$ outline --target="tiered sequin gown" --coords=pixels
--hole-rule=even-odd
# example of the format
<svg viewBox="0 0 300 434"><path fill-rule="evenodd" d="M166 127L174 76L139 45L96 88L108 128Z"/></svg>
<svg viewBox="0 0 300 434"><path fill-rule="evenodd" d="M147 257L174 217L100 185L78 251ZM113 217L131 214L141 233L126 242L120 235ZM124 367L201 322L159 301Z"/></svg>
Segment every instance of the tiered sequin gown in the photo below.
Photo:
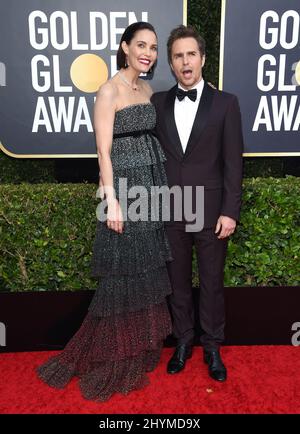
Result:
<svg viewBox="0 0 300 434"><path fill-rule="evenodd" d="M159 361L163 341L171 331L171 322L165 298L171 291L165 262L172 260L168 242L166 238L160 213L159 218L155 217L152 221L135 221L129 217L124 224L124 232L119 234L107 228L106 222L97 221L97 225L92 260L92 276L99 278L98 287L90 305L88 313L78 331L69 342L63 351L38 368L38 376L52 387L63 388L75 376L80 377L79 384L84 398L100 401L106 400L115 392L127 393L132 390L140 388L147 384L148 380L146 373L154 369ZM149 216L151 207L150 202L156 195L154 186L165 186L167 182L163 166L165 158L158 141L150 132L155 125L156 115L153 105L149 103L129 105L116 113L114 127L114 136L111 154L113 168L115 189L118 197L119 187L125 179L128 189L135 186L142 186L149 205ZM134 206L134 199L128 199L127 206Z"/></svg>

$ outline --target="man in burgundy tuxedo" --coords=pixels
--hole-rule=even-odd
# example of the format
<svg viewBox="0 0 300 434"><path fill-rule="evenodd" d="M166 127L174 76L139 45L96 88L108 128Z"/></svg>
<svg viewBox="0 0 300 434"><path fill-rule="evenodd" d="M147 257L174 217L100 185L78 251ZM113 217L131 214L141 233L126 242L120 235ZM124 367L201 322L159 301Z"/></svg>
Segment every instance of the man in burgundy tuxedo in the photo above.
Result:
<svg viewBox="0 0 300 434"><path fill-rule="evenodd" d="M235 230L239 215L241 203L242 177L242 160L243 142L240 111L238 101L234 95L216 90L203 81L202 68L205 62L205 41L192 27L180 26L171 32L168 42L168 54L170 66L177 79L178 84L166 92L155 93L151 98L157 112L157 123L155 132L164 150L167 160L165 164L169 187L178 186L182 188L190 185L193 189L193 208L197 199L196 186L204 186L204 220L203 229L192 233L186 230L186 220L174 221L174 203L171 207L171 221L165 224L174 259L169 265L168 269L173 290L170 300L170 304L173 321L173 333L177 341L176 349L167 366L167 372L171 374L178 373L184 368L186 360L191 357L194 337L194 318L195 308L192 295L192 246L196 248L200 284L199 313L200 323L203 333L200 338L204 351L204 361L208 366L210 376L217 381L226 381L227 371L220 354L220 346L224 339L224 329L225 321L223 276L228 238Z"/></svg>

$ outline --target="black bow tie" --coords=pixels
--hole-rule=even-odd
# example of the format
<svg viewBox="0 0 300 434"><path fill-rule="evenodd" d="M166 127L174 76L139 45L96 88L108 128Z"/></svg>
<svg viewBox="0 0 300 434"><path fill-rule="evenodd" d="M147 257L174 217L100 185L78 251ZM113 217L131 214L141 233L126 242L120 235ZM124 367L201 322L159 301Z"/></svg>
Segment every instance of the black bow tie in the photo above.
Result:
<svg viewBox="0 0 300 434"><path fill-rule="evenodd" d="M186 96L191 100L195 102L197 98L197 89L193 89L186 91L180 88L177 88L177 90L176 95L179 101L182 101Z"/></svg>

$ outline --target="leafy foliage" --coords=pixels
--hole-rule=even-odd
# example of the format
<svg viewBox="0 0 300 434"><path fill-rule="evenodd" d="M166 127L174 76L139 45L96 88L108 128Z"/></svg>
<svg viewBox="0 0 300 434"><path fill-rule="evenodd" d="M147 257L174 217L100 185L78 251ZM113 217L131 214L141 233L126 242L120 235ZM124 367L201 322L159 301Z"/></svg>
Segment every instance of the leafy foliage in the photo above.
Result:
<svg viewBox="0 0 300 434"><path fill-rule="evenodd" d="M0 183L5 183L18 184L22 182L38 183L49 182L55 182L55 164L53 159L20 159L11 157L7 155L0 151Z"/></svg>
<svg viewBox="0 0 300 434"><path fill-rule="evenodd" d="M194 26L204 38L206 42L206 62L204 72L205 79L212 82L217 88L218 84L219 54L220 36L221 8L221 0L188 0L188 23Z"/></svg>
<svg viewBox="0 0 300 434"><path fill-rule="evenodd" d="M0 185L0 289L6 291L47 290L73 290L85 288L93 288L96 283L89 280L89 264L91 255L93 235L95 231L96 217L95 213L97 202L95 197L96 187L89 184L44 184L32 185L24 183L18 186L12 185Z"/></svg>
<svg viewBox="0 0 300 434"><path fill-rule="evenodd" d="M278 285L300 285L300 247L299 243L300 231L300 203L299 199L300 179L292 176L285 179L271 178L254 178L245 182L245 188L243 198L243 207L240 226L229 244L229 260L227 264L225 275L225 282L231 285L254 286L265 285L269 286Z"/></svg>
<svg viewBox="0 0 300 434"><path fill-rule="evenodd" d="M95 184L38 184L32 185L23 183L18 185L0 185L0 291L34 291L90 289L96 287L96 281L90 277L90 263L96 224L96 207L98 203ZM300 205L299 198L300 178L288 177L284 179L270 178L256 178L244 180L243 206L240 224L236 233L230 240L225 272L225 286L288 285L300 285L300 244ZM197 285L196 263L194 258L194 285Z"/></svg>

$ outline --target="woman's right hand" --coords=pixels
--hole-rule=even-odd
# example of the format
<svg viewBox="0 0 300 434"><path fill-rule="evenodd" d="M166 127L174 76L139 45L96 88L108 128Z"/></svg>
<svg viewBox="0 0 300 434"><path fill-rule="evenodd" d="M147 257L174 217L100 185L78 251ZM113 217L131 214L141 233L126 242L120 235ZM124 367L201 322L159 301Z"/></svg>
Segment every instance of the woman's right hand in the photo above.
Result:
<svg viewBox="0 0 300 434"><path fill-rule="evenodd" d="M112 199L108 204L107 220L107 224L108 228L113 230L119 233L123 233L123 227L124 227L122 211L119 203L117 199Z"/></svg>

